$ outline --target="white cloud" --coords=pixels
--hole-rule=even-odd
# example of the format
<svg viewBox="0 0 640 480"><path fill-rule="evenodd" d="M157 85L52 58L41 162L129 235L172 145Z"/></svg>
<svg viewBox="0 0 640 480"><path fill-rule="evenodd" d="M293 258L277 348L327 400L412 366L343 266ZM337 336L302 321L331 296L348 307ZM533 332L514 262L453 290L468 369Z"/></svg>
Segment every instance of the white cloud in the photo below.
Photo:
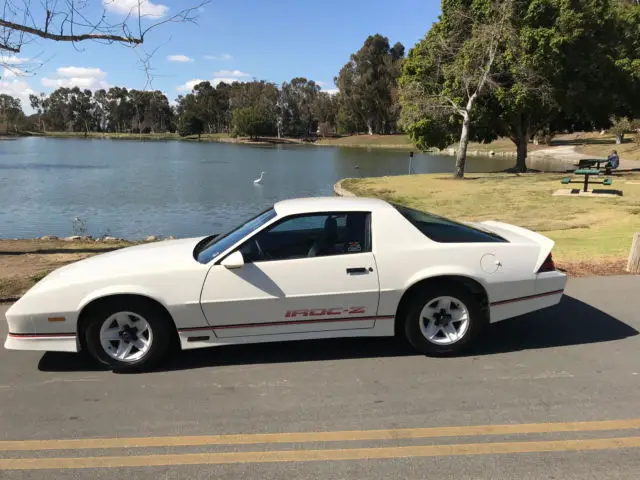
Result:
<svg viewBox="0 0 640 480"><path fill-rule="evenodd" d="M4 79L9 78L13 78L17 76L16 70L15 70L11 68L7 68L5 67L3 71L2 78Z"/></svg>
<svg viewBox="0 0 640 480"><path fill-rule="evenodd" d="M191 62L194 60L193 59L185 55L181 54L174 54L176 55L171 55L167 56L167 60L171 61L172 62Z"/></svg>
<svg viewBox="0 0 640 480"><path fill-rule="evenodd" d="M321 91L322 91L331 95L336 95L339 91L335 86L334 82L315 81L315 84L321 87ZM327 87L331 87L332 88L327 88Z"/></svg>
<svg viewBox="0 0 640 480"><path fill-rule="evenodd" d="M28 82L23 79L13 78L9 80L5 80L4 77L0 82L0 94L6 94L20 99L23 109L29 115L32 111L29 100L29 95L35 93L33 89L30 86Z"/></svg>
<svg viewBox="0 0 640 480"><path fill-rule="evenodd" d="M1 55L0 56L0 64L7 65L18 65L26 63L30 61L30 59L18 57L14 55L9 56Z"/></svg>
<svg viewBox="0 0 640 480"><path fill-rule="evenodd" d="M248 73L243 72L238 70L222 70L213 73L213 77L216 78L232 78L249 77L252 76Z"/></svg>
<svg viewBox="0 0 640 480"><path fill-rule="evenodd" d="M186 92L188 93L192 91L196 84L206 81L202 79L192 79L177 87L176 90L180 92Z"/></svg>
<svg viewBox="0 0 640 480"><path fill-rule="evenodd" d="M102 79L106 77L106 73L99 68L95 67L91 68L70 66L68 67L61 67L56 70L56 72L59 77L72 78L93 78Z"/></svg>
<svg viewBox="0 0 640 480"><path fill-rule="evenodd" d="M103 0L103 6L109 11L119 14L137 16L138 12L142 16L157 18L165 16L169 8L168 6L152 2L148 0Z"/></svg>
<svg viewBox="0 0 640 480"><path fill-rule="evenodd" d="M229 61L233 59L232 55L231 55L227 53L224 53L220 55L204 55L203 58L207 60L208 60Z"/></svg>
<svg viewBox="0 0 640 480"><path fill-rule="evenodd" d="M77 87L84 89L96 90L101 88L108 89L109 87L108 83L104 80L107 74L99 68L90 68L69 66L71 67L61 67L57 69L55 78L43 77L40 81L43 86L51 88L57 88L64 87L68 88Z"/></svg>

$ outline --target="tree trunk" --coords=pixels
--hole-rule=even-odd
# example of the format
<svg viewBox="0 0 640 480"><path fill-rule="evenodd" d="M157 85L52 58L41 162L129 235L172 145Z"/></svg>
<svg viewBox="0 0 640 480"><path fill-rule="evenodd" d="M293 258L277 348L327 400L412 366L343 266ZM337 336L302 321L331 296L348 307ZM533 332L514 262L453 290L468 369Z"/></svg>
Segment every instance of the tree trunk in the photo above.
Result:
<svg viewBox="0 0 640 480"><path fill-rule="evenodd" d="M373 125L371 120L368 120L367 123L368 135L373 135Z"/></svg>
<svg viewBox="0 0 640 480"><path fill-rule="evenodd" d="M459 148L457 154L454 177L460 179L464 178L464 173L466 161L468 145L469 141L470 129L470 117L469 113L465 113L463 120L461 135L459 144Z"/></svg>
<svg viewBox="0 0 640 480"><path fill-rule="evenodd" d="M516 142L517 152L517 156L515 170L517 172L523 173L527 171L526 160L528 152L528 140L527 135L523 135L518 138Z"/></svg>
<svg viewBox="0 0 640 480"><path fill-rule="evenodd" d="M616 144L622 144L622 143L624 139L624 133L622 134L616 134Z"/></svg>

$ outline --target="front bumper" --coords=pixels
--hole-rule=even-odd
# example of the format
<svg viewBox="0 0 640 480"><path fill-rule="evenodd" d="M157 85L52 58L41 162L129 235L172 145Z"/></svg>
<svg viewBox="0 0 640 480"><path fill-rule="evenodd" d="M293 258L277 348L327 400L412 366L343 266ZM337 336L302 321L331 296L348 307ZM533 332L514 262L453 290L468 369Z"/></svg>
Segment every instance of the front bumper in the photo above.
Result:
<svg viewBox="0 0 640 480"><path fill-rule="evenodd" d="M24 296L10 307L5 314L9 332L4 343L5 349L14 350L54 351L75 352L79 351L76 330L76 322L77 316L76 312L42 312L40 302L26 301ZM54 322L49 320L55 318L64 320Z"/></svg>
<svg viewBox="0 0 640 480"><path fill-rule="evenodd" d="M78 352L79 348L76 334L52 334L42 335L32 334L28 335L9 333L6 338L4 345L5 349L11 350L44 351Z"/></svg>

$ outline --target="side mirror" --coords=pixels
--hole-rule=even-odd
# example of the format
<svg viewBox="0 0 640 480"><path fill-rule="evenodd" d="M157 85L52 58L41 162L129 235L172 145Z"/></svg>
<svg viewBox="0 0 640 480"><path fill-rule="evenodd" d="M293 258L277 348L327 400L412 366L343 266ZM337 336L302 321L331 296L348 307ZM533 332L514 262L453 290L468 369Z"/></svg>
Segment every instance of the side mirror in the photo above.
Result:
<svg viewBox="0 0 640 480"><path fill-rule="evenodd" d="M234 269L241 268L244 264L244 259L242 253L239 251L235 251L227 257L220 264L228 269Z"/></svg>

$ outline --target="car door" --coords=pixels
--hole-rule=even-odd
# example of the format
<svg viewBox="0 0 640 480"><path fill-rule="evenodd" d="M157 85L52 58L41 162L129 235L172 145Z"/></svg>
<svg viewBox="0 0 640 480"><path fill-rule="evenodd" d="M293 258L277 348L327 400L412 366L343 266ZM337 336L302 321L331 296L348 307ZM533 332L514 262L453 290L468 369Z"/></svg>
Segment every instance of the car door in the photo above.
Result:
<svg viewBox="0 0 640 480"><path fill-rule="evenodd" d="M334 330L368 329L374 327L379 297L379 285L375 260L371 251L370 214L366 212L330 213L299 215L285 218L245 241L237 250L242 253L245 262L242 267L230 269L218 263L211 268L204 283L201 298L202 310L218 337L238 337L260 335L306 333Z"/></svg>

